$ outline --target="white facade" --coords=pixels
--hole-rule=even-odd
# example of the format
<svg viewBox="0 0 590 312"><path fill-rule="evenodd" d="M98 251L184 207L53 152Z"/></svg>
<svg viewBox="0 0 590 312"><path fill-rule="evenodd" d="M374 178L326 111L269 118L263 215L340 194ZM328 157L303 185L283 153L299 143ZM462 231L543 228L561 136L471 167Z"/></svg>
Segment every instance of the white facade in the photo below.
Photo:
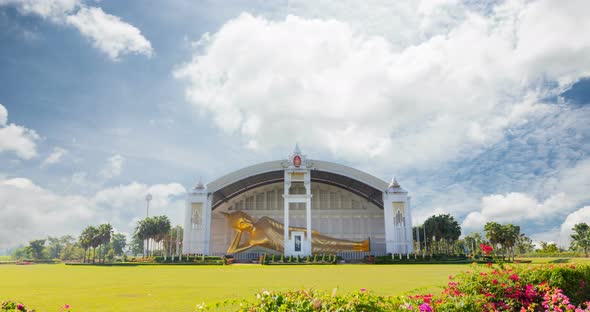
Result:
<svg viewBox="0 0 590 312"><path fill-rule="evenodd" d="M407 193L398 183L394 178L389 186L383 194L385 234L386 238L386 249L388 253L401 254L413 253L414 249L411 217L410 210L410 198Z"/></svg>
<svg viewBox="0 0 590 312"><path fill-rule="evenodd" d="M255 218L266 216L285 224L285 255L310 255L312 229L330 237L352 240L371 240L371 254L402 253L412 253L413 249L410 197L396 182L391 184L358 170L335 163L306 159L297 147L287 160L268 162L244 168L224 176L204 186L200 184L187 194L185 214L183 253L217 255L224 255L234 234L221 212L243 211ZM213 202L213 197L240 181L278 171L282 171L282 181L271 181L240 190L237 195ZM328 173L335 177L342 177L376 193L371 200L356 190L340 184L314 177L314 172ZM302 227L305 231L287 234L289 226ZM384 200L382 205L374 200L375 197ZM250 252L273 252L266 250L254 250ZM294 163L298 157L298 166Z"/></svg>

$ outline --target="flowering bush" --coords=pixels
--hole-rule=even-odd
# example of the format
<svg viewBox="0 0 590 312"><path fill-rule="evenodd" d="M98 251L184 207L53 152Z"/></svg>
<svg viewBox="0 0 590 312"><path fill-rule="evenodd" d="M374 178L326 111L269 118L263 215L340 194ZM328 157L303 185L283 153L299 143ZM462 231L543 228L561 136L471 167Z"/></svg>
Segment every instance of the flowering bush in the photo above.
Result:
<svg viewBox="0 0 590 312"><path fill-rule="evenodd" d="M480 248L485 255L489 255L493 250L492 246L488 245L482 243L481 245L480 243Z"/></svg>
<svg viewBox="0 0 590 312"><path fill-rule="evenodd" d="M15 301L11 301L10 300L6 301L2 301L0 305L0 311L3 312L19 312L21 311L32 312L35 310L30 310L26 308L24 304Z"/></svg>
<svg viewBox="0 0 590 312"><path fill-rule="evenodd" d="M315 290L303 290L284 292L264 291L258 294L255 301L227 301L216 306L224 310L253 311L418 311L422 312L449 311L590 311L590 289L588 285L590 278L590 266L586 265L577 266L573 265L517 266L506 267L502 265L482 266L474 264L471 270L449 278L450 280L440 295L424 294L401 296L381 296L373 294L363 288L356 292L340 295L334 290L331 294ZM202 304L197 307L202 310L209 309L208 305Z"/></svg>

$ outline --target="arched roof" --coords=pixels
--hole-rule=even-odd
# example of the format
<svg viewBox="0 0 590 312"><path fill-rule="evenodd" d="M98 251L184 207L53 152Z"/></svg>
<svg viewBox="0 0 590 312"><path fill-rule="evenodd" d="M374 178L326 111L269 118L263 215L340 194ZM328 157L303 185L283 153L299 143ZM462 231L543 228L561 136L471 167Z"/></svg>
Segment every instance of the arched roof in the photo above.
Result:
<svg viewBox="0 0 590 312"><path fill-rule="evenodd" d="M212 208L214 209L222 203L246 191L265 185L284 181L284 169L289 165L287 161L280 161L274 161L266 162L246 167L223 176L207 184L207 191L213 194L213 199ZM374 203L379 207L383 207L382 192L388 187L388 183L365 172L343 165L325 161L313 160L308 160L311 164L311 181L328 184L336 186L352 192Z"/></svg>

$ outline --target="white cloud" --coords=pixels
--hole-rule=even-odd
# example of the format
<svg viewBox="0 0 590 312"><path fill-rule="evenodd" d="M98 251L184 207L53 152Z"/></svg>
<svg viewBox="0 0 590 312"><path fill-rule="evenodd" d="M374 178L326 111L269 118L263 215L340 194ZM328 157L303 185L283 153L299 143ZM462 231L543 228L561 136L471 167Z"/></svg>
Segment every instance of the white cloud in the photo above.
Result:
<svg viewBox="0 0 590 312"><path fill-rule="evenodd" d="M87 8L83 7L74 15L67 16L67 23L77 28L81 34L90 39L95 47L107 54L111 59L116 60L122 55L131 53L138 54L142 54L150 57L153 51L150 43L141 33L139 29L121 20L119 17L105 13L101 8L91 7Z"/></svg>
<svg viewBox="0 0 590 312"><path fill-rule="evenodd" d="M463 222L462 228L480 230L487 222L492 221L502 223L508 222L513 223L518 223L524 221L547 221L565 214L575 205L574 201L563 193L556 194L551 196L542 202L526 194L514 192L505 195L499 194L484 196L481 201L481 210L469 213Z"/></svg>
<svg viewBox="0 0 590 312"><path fill-rule="evenodd" d="M197 109L212 116L215 124L228 134L239 134L248 148L264 151L278 145L291 145L295 140L310 145L324 147L336 157L356 162L376 162L399 168L406 166L430 166L459 157L502 139L507 128L526 123L530 115L544 115L553 108L539 103L540 99L556 93L588 73L590 66L589 58L572 63L568 58L590 54L590 38L574 35L590 29L585 19L569 18L570 13L576 16L586 11L587 2L573 3L565 9L553 10L546 1L530 3L503 4L486 16L469 11L461 5L459 17L448 22L444 35L417 36L410 44L394 44L385 36L370 36L349 23L331 19L313 19L291 16L279 21L244 14L228 22L216 33L203 36L193 60L176 68L175 77L188 81L186 96ZM438 5L421 5L421 24L441 24L441 14L452 12L453 1ZM565 23L549 36L534 32L536 26L544 23L547 17L550 24ZM566 39L577 43L562 45ZM541 37L546 44L532 39ZM577 32L565 32L574 27Z"/></svg>
<svg viewBox="0 0 590 312"><path fill-rule="evenodd" d="M81 0L0 0L0 5L16 5L16 6L20 13L25 15L34 14L51 20L55 22L61 22L66 14L73 12L81 4Z"/></svg>
<svg viewBox="0 0 590 312"><path fill-rule="evenodd" d="M585 206L568 215L564 221L561 226L560 236L563 243L562 246L568 248L571 240L570 236L572 233L572 229L575 224L581 223L585 223L590 224L590 206Z"/></svg>
<svg viewBox="0 0 590 312"><path fill-rule="evenodd" d="M5 152L14 152L19 158L26 159L30 159L37 156L36 146L36 142L40 137L35 131L15 124L8 124L8 110L0 103L0 153Z"/></svg>
<svg viewBox="0 0 590 312"><path fill-rule="evenodd" d="M559 176L556 183L552 185L552 189L557 189L565 191L570 196L581 202L582 201L590 200L590 193L587 191L590 190L590 158L578 162L573 166L562 171Z"/></svg>
<svg viewBox="0 0 590 312"><path fill-rule="evenodd" d="M36 146L36 142L40 137L35 131L15 124L10 124L0 128L0 152L14 152L19 158L26 159L30 159L37 156Z"/></svg>
<svg viewBox="0 0 590 312"><path fill-rule="evenodd" d="M120 223L131 226L136 219L145 217L146 210L146 202L145 197L148 193L152 195L149 214L150 216L159 215L167 215L176 223L181 223L184 199L178 198L178 196L185 193L184 187L178 183L160 184L150 186L134 182L129 184L104 189L96 193L93 200L96 204L103 211L104 215L110 215L112 219L121 220Z"/></svg>
<svg viewBox="0 0 590 312"><path fill-rule="evenodd" d="M5 126L7 122L8 114L7 110L1 103L0 106L0 126Z"/></svg>
<svg viewBox="0 0 590 312"><path fill-rule="evenodd" d="M60 147L55 147L50 155L42 162L42 166L45 166L57 163L61 161L63 157L67 154L67 150L64 149Z"/></svg>
<svg viewBox="0 0 590 312"><path fill-rule="evenodd" d="M150 206L150 215L160 215L165 214L171 217L173 223L178 224L182 222L184 200L178 196L184 194L185 190L180 184L174 183L168 184L146 185L135 182L127 185L104 189L92 195L87 196L73 195L62 195L43 188L37 185L31 180L22 178L0 180L0 248L8 248L36 238L41 238L51 235L76 234L87 225L93 225L105 222L109 222L120 231L133 232L133 220L145 216L145 193L150 192L153 196L153 200Z"/></svg>
<svg viewBox="0 0 590 312"><path fill-rule="evenodd" d="M80 228L82 224L91 222L94 215L91 202L86 198L79 196L62 196L41 188L28 179L20 178L0 181L0 247L9 247L20 243L24 243L33 238L43 238L49 235L58 235L74 233Z"/></svg>
<svg viewBox="0 0 590 312"><path fill-rule="evenodd" d="M109 158L108 158L106 166L101 170L100 175L105 178L108 179L115 177L121 174L124 161L124 157L118 154L117 154L113 156Z"/></svg>
<svg viewBox="0 0 590 312"><path fill-rule="evenodd" d="M462 2L454 0L418 0L406 1L368 0L360 2L353 0L327 1L301 0L290 0L287 12L292 14L309 18L329 18L343 21L349 24L356 30L363 31L370 35L382 36L388 39L396 49L402 49L407 46L417 44L437 35L443 35L459 23L463 21L468 13L468 8L464 6Z"/></svg>
<svg viewBox="0 0 590 312"><path fill-rule="evenodd" d="M70 25L76 28L82 35L90 40L94 46L106 54L113 60L118 60L122 55L131 54L142 54L149 57L153 54L153 50L149 41L143 36L138 28L130 24L125 22L119 17L106 13L99 7L86 6L82 1L78 0L0 0L0 5L11 5L15 6L21 14L29 15L33 14L49 20L54 23Z"/></svg>

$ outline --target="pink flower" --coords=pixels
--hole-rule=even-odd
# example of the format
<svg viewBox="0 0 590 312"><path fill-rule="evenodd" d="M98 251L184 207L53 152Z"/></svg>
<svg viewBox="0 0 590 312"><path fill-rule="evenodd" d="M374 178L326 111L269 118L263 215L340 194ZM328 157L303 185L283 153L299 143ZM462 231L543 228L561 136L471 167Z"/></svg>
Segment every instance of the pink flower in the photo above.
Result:
<svg viewBox="0 0 590 312"><path fill-rule="evenodd" d="M65 309L69 309L70 307L70 305L66 304L65 304L63 308Z"/></svg>
<svg viewBox="0 0 590 312"><path fill-rule="evenodd" d="M25 307L22 303L18 303L16 307L17 307L17 310L22 311L26 310L25 309Z"/></svg>
<svg viewBox="0 0 590 312"><path fill-rule="evenodd" d="M495 279L491 282L495 285L499 284L498 283L497 279Z"/></svg>
<svg viewBox="0 0 590 312"><path fill-rule="evenodd" d="M361 292L365 292L366 290L366 288L361 288L360 290Z"/></svg>
<svg viewBox="0 0 590 312"><path fill-rule="evenodd" d="M431 307L428 303L423 303L423 304L419 306L419 311L422 312L431 312L433 311Z"/></svg>
<svg viewBox="0 0 590 312"><path fill-rule="evenodd" d="M519 278L517 274L513 274L508 278L511 280L515 281L515 282L519 280Z"/></svg>

